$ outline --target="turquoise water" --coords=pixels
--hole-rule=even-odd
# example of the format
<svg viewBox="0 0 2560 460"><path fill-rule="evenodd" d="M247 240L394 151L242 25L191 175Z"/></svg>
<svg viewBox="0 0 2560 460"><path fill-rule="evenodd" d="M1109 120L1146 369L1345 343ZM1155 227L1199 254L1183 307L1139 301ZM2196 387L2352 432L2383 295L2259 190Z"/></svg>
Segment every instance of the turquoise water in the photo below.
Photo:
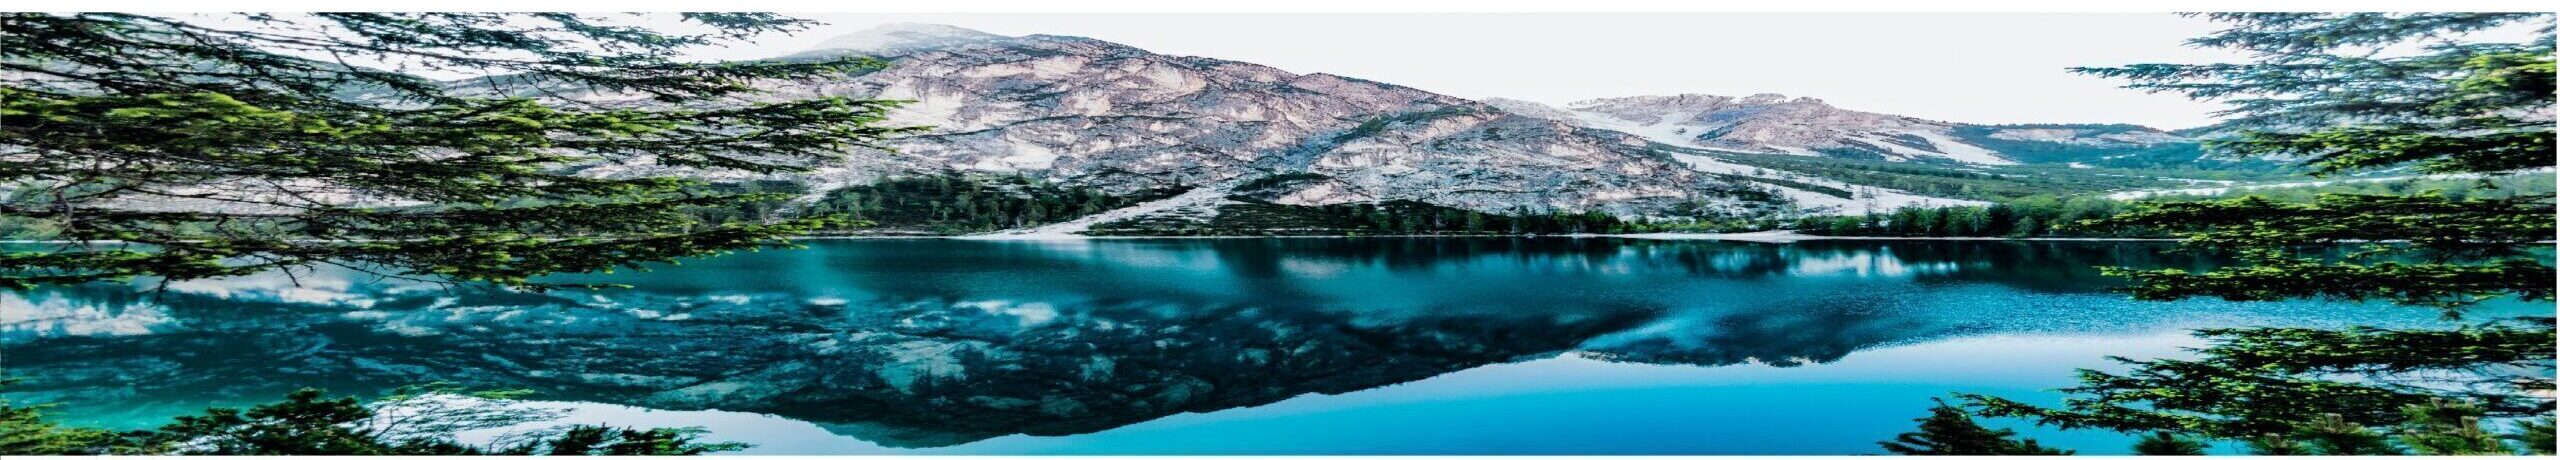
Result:
<svg viewBox="0 0 2560 460"><path fill-rule="evenodd" d="M1381 453L1863 454L1914 423L1935 396L1968 391L2050 402L2075 368L2111 368L2103 356L2168 357L2196 344L2188 328L2256 325L2437 324L2432 310L2327 303L2129 302L2093 266L2206 267L2210 262L2151 243L1809 241L1785 244L1573 238L1286 238L1011 241L824 239L805 248L697 260L648 272L560 278L633 284L633 289L523 293L405 283L334 271L174 283L157 292L154 281L0 294L0 333L14 401L53 402L71 424L140 429L205 406L257 403L302 386L365 395L423 381L533 390L537 406L572 409L565 422L708 427L711 439L754 442L754 453ZM2057 432L2009 423L2047 443L2094 453L2123 452L2129 443L2114 433Z"/></svg>

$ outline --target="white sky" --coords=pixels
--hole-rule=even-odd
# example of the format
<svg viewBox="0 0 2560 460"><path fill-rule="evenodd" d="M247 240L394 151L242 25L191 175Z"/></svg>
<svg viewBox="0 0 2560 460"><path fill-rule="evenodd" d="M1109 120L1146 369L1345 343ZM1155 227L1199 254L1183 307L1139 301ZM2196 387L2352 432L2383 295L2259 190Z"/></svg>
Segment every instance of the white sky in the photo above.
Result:
<svg viewBox="0 0 2560 460"><path fill-rule="evenodd" d="M1091 37L1164 53L1253 62L1300 73L1322 72L1380 81L1468 98L1505 97L1555 103L1598 97L1690 93L1741 95L1769 92L1820 98L1844 108L1973 123L2133 123L2168 129L2208 125L2213 104L2118 88L2118 82L2064 72L2065 67L2154 62L2210 62L2240 60L2238 55L2184 47L2181 41L2216 29L2208 20L2151 13L2000 14L1996 13L1803 13L1345 14L797 14L830 24L790 36L765 36L752 46L702 51L702 58L731 59L766 57L800 51L830 37L893 21L947 24L1006 35L1047 34Z"/></svg>
<svg viewBox="0 0 2560 460"><path fill-rule="evenodd" d="M946 24L1006 35L1046 34L1091 37L1163 53L1252 62L1299 73L1333 73L1470 98L1503 97L1559 104L1597 97L1694 93L1740 96L1760 93L1819 98L1842 108L1970 123L2134 123L2168 130L2210 124L2216 104L2119 88L2119 81L2068 73L2066 67L2163 62L2237 62L2246 57L2225 51L2188 48L2182 41L2218 29L2213 22L2163 13L1148 13L1066 14L1053 13L857 14L794 13L828 25L789 35L768 35L732 47L696 49L692 57L707 60L755 59L791 54L836 36L896 22ZM636 22L683 32L702 31L670 14L651 14ZM199 18L232 27L248 26L227 14ZM468 77L427 73L434 78Z"/></svg>

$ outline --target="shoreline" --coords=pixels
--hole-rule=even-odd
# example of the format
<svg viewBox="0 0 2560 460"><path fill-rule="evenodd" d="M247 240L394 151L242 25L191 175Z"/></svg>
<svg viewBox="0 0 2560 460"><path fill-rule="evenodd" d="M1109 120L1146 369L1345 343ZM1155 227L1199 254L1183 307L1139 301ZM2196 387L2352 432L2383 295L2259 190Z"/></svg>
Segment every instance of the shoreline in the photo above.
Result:
<svg viewBox="0 0 2560 460"><path fill-rule="evenodd" d="M1732 233L1534 234L1485 234L1463 235L1427 234L1354 235L1174 235L976 234L954 235L815 235L782 238L787 241L806 240L939 239L983 241L1054 241L1156 239L1303 239L1326 238L1614 238L1671 241L1721 241L1771 243L1788 243L1817 240L2004 241L2114 242L2175 242L2174 238L2031 237L2027 238L1979 237L1845 236L1813 235L1784 230ZM0 244L67 244L80 242L64 240L0 240ZM125 243L120 241L87 241L93 244Z"/></svg>
<svg viewBox="0 0 2560 460"><path fill-rule="evenodd" d="M795 240L920 239L945 239L987 241L1060 241L1138 239L1269 239L1292 238L1616 238L1673 241L1723 241L1769 243L1786 243L1815 240L2006 241L2099 242L2176 242L2175 238L2030 237L2026 238L1982 237L1846 236L1812 235L1786 230L1732 233L1532 234L1490 234L1468 235L1415 234L1395 235L1071 235L1046 234L1034 235L1012 234L923 235L832 235L789 238Z"/></svg>

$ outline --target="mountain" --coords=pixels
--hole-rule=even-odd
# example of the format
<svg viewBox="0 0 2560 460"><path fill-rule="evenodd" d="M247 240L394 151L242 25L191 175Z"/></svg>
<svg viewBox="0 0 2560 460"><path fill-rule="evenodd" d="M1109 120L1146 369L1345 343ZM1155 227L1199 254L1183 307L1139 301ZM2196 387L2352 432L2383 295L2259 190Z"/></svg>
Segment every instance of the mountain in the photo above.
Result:
<svg viewBox="0 0 2560 460"><path fill-rule="evenodd" d="M2032 164L2133 168L2196 163L2196 144L2184 136L2132 125L1973 125L1835 108L1817 99L1764 94L1745 97L1690 95L1604 98L1556 106L1506 99L1471 100L1385 83L1323 73L1298 74L1252 63L1161 54L1097 39L1051 35L1006 36L942 25L894 24L840 36L784 60L862 55L886 62L885 68L857 75L769 82L759 97L785 99L838 96L909 101L889 115L888 124L932 127L929 132L888 141L894 152L857 152L844 162L783 178L700 173L711 180L783 179L806 186L810 204L837 199L841 190L894 177L969 175L1019 176L1021 182L1121 196L1170 197L1113 210L1002 207L965 197L915 197L974 217L936 232L1078 233L1120 222L1174 222L1165 229L1295 214L1272 208L1404 202L1501 214L1598 211L1620 216L1711 217L1857 213L1905 206L1971 204L1994 196L1970 181L2053 181L1981 170L1985 166ZM580 173L604 176L685 173L642 163L590 165ZM569 92L571 98L607 103L650 104L632 95ZM1442 219L1451 213L1423 208L1403 218ZM2112 191L2136 180L2078 181ZM1218 219L1236 210L1256 213L1252 218ZM1887 162L1911 168L1876 170Z"/></svg>
<svg viewBox="0 0 2560 460"><path fill-rule="evenodd" d="M1625 134L1582 129L1567 122L1517 115L1474 101L1389 84L1322 73L1297 74L1250 63L1161 54L1089 38L1043 35L1008 37L946 26L899 24L837 37L794 58L864 54L887 62L885 69L851 77L774 83L764 98L843 96L912 101L889 116L892 124L932 126L931 132L892 141L896 153L871 153L804 178L822 190L892 175L954 172L1019 175L1116 192L1174 188L1223 188L1276 174L1315 179L1289 181L1290 189L1266 194L1273 203L1304 205L1405 200L1483 211L1588 210L1647 215L1681 203L1734 208L1747 205L1718 193L1745 187L1695 171L1648 148L1643 140ZM600 173L628 172L628 166L609 166Z"/></svg>
<svg viewBox="0 0 2560 460"><path fill-rule="evenodd" d="M1487 103L1521 115L1569 122L1588 127L1623 132L1673 146L1737 152L1790 154L1893 161L1935 161L1989 165L2032 163L2083 164L2134 157L2192 162L2200 154L2191 138L2155 129L2131 125L2061 124L2013 125L1975 125L1842 109L1818 99L1765 93L1742 97L1694 94L1603 98L1572 102L1560 108L1530 101L1488 98Z"/></svg>

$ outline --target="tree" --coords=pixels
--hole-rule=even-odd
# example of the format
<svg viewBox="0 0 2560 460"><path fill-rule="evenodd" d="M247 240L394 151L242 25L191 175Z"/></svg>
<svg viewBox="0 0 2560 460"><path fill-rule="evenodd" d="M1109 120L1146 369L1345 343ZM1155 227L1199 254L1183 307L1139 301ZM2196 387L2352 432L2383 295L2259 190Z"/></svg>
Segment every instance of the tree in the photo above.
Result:
<svg viewBox="0 0 2560 460"><path fill-rule="evenodd" d="M2231 102L2230 125L2244 128L2236 138L2211 143L2220 154L2308 158L2303 164L2318 176L2385 167L2411 167L2431 173L2489 173L2550 166L2555 162L2550 111L2553 102L2552 17L2547 14L2286 14L2215 14L2234 27L2191 43L2251 52L2261 57L2257 63L2194 65L2150 64L2080 71L2130 79L2134 87ZM2206 273L2173 270L2119 271L2140 280L2146 298L2165 299L2202 295L2254 300L2314 296L2358 300L2372 298L2453 309L2506 294L2537 300L2550 298L2553 269L2517 249L2553 234L2552 201L2548 194L2491 199L2456 199L2441 195L2329 194L2303 205L2244 198L2212 202L2151 204L2100 223L2109 226L2164 228L2179 232L2194 247L2238 254L2252 265ZM2529 43L2454 41L2464 33L2518 24L2536 27L2540 36ZM2407 245L2381 245L2345 260L2330 260L2307 253L2345 241L2403 238ZM2426 52L2400 57L2375 57L2372 48L2421 45Z"/></svg>
<svg viewBox="0 0 2560 460"><path fill-rule="evenodd" d="M62 427L44 419L44 406L23 407L14 405L5 399L0 399L0 453L15 455L75 455L92 452L94 447L110 445L116 437L116 433L90 428ZM0 380L0 387L8 384L10 380Z"/></svg>
<svg viewBox="0 0 2560 460"><path fill-rule="evenodd" d="M2437 400L2424 405L2412 405L2404 408L2406 421L2398 431L2397 439L2420 455L2502 455L2515 453L2502 440L2484 430L2481 425L2482 409L2466 403Z"/></svg>
<svg viewBox="0 0 2560 460"><path fill-rule="evenodd" d="M2087 226L2114 230L2161 229L2183 237L2182 248L2233 255L2240 263L2199 273L2176 269L2108 271L2135 280L2134 297L2161 301L2203 296L2245 301L2314 298L2384 302L2437 309L2455 323L2443 328L2395 329L2243 328L2198 330L2209 343L2194 359L2124 360L2132 369L2121 373L2085 371L2060 408L1979 395L1964 396L1979 415L2026 418L2057 427L2173 433L2243 441L2265 454L2512 453L2481 425L2482 416L2507 420L2527 438L2551 418L2555 334L2551 317L2465 319L2474 304L2494 299L2549 300L2555 271L2524 248L2554 233L2553 205L2550 194L2489 197L2424 194L2326 194L2299 204L2252 198L2194 202L2147 202ZM2129 79L2134 87L2230 102L2235 137L2210 144L2220 154L2300 158L2315 175L2400 166L2431 172L2495 172L2553 165L2551 109L2554 97L2551 14L2399 13L2213 14L2231 27L2190 43L2253 53L2258 62L2235 64L2148 64L2080 71ZM2467 42L2466 32L2517 26L2535 28L2539 36L2528 43ZM2412 53L2374 52L2382 48L2418 50ZM2398 439L2374 430L2396 429Z"/></svg>
<svg viewBox="0 0 2560 460"><path fill-rule="evenodd" d="M1931 415L1913 420L1921 423L1918 431L1901 434L1891 441L1878 442L1880 446L1889 452L1905 455L2070 455L2069 451L2059 450L2040 446L2032 439L2013 439L2015 431L2007 429L1989 429L1978 424L1962 409L1941 402L1931 409Z"/></svg>
<svg viewBox="0 0 2560 460"><path fill-rule="evenodd" d="M2161 455L2194 456L2205 455L2207 447L2205 443L2174 433L2162 431L2153 433L2152 435L2141 438L2134 447L2134 452L2138 455Z"/></svg>
<svg viewBox="0 0 2560 460"><path fill-rule="evenodd" d="M284 400L245 409L213 408L196 415L181 416L161 428L120 433L84 428L63 428L43 419L41 407L16 407L0 399L0 453L15 455L521 455L694 455L743 449L745 444L701 442L699 430L666 428L637 429L592 425L577 425L513 434L484 445L466 444L455 437L465 431L506 427L554 418L558 413L503 404L523 392L470 392L443 386L410 387L368 404L352 398L328 398L319 390L305 389L288 394Z"/></svg>
<svg viewBox="0 0 2560 460"><path fill-rule="evenodd" d="M2014 227L2014 232L2009 236L2020 237L2030 237L2039 236L2045 228L2042 222L2034 217L2022 217Z"/></svg>
<svg viewBox="0 0 2560 460"><path fill-rule="evenodd" d="M241 14L217 21L110 13L66 14L0 14L0 153L0 222L42 222L61 246L0 252L0 286L18 288L153 276L165 281L227 276L281 268L334 265L403 278L540 287L529 278L549 273L594 271L775 244L828 222L817 217L690 226L686 211L783 198L773 193L703 193L699 182L664 176L574 175L577 168L610 164L762 174L802 171L909 130L878 126L891 101L823 98L769 102L751 98L763 84L868 71L881 64L860 58L695 63L678 60L681 50L807 27L810 22L767 14L685 14L710 32L686 35L617 24L609 18L570 14L387 13ZM425 70L482 77L438 82L403 70Z"/></svg>

